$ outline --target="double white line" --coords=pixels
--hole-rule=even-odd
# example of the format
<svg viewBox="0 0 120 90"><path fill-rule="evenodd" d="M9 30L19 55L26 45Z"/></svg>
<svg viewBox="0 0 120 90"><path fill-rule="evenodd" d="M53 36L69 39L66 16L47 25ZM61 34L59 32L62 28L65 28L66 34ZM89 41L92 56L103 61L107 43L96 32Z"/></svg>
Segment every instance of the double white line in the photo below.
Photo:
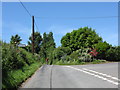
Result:
<svg viewBox="0 0 120 90"><path fill-rule="evenodd" d="M118 82L120 81L120 79L117 78L112 76L95 71L89 69L83 68L82 69L75 68L70 66L64 66L65 67L71 68L78 71L80 71L109 82L115 85L118 85L119 83ZM108 78L112 79L112 80L109 80ZM113 81L114 80L114 81Z"/></svg>

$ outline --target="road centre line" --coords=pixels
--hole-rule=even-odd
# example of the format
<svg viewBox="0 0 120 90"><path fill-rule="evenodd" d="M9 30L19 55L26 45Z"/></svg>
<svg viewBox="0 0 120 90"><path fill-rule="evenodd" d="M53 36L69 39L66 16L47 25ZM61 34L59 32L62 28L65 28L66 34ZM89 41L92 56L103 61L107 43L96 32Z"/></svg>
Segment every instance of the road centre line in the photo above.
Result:
<svg viewBox="0 0 120 90"><path fill-rule="evenodd" d="M115 82L106 78L103 77L89 72L81 69L76 68L69 66L64 66L62 67L66 67L74 69L78 71L80 71L88 74L101 79L109 82L115 85L118 85L118 82Z"/></svg>
<svg viewBox="0 0 120 90"><path fill-rule="evenodd" d="M117 78L109 75L105 74L95 71L89 69L83 68L83 70L84 70L98 74L109 78L113 78L112 79L120 81L120 79Z"/></svg>

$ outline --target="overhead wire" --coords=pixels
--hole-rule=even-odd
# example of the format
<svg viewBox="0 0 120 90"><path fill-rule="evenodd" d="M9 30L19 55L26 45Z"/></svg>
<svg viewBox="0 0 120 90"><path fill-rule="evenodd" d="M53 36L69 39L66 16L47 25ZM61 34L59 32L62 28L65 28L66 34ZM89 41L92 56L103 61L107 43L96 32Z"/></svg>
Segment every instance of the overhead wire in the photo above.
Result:
<svg viewBox="0 0 120 90"><path fill-rule="evenodd" d="M39 30L35 17L34 19L35 23L34 21L36 28L38 32Z"/></svg>
<svg viewBox="0 0 120 90"><path fill-rule="evenodd" d="M32 15L29 11L21 1L22 0L19 0L19 1L23 7L29 15L31 18L32 16ZM39 29L37 25L36 20L34 18L34 23L38 31L39 31Z"/></svg>
<svg viewBox="0 0 120 90"><path fill-rule="evenodd" d="M106 18L117 18L119 16L109 16L97 17L41 17L35 16L36 18L47 19L93 19Z"/></svg>
<svg viewBox="0 0 120 90"><path fill-rule="evenodd" d="M120 16L109 16L95 17L44 17L34 16L35 18L46 19L93 19L106 18L116 18ZM21 0L19 0L19 1L23 7L29 15L31 18L32 16L32 15L26 7L22 2ZM34 22L35 25L37 30L39 31L38 25L37 24L36 19L34 19L35 23Z"/></svg>
<svg viewBox="0 0 120 90"><path fill-rule="evenodd" d="M19 1L28 14L32 17L31 13L29 11L21 1L22 0L19 0Z"/></svg>

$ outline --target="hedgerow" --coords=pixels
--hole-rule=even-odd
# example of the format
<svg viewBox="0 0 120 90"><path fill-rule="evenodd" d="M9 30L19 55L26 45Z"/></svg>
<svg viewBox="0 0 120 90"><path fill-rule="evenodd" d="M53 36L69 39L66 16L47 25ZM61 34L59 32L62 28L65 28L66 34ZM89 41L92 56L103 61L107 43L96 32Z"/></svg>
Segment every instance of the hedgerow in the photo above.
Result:
<svg viewBox="0 0 120 90"><path fill-rule="evenodd" d="M41 65L39 58L39 57L40 56L35 54L33 57L32 53L28 52L24 49L17 47L16 47L13 45L2 42L2 87L5 88L17 88L19 84L20 84L26 79L33 74L36 69Z"/></svg>

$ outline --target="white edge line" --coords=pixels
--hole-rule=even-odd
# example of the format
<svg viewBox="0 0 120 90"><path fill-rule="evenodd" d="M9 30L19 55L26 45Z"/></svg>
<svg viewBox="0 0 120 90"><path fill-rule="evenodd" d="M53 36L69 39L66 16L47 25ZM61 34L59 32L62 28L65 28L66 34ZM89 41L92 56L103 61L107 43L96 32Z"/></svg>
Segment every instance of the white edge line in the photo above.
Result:
<svg viewBox="0 0 120 90"><path fill-rule="evenodd" d="M89 69L83 68L84 70L92 72L98 74L111 78L115 80L116 80L120 81L120 79L117 78L109 75L105 74L95 71Z"/></svg>
<svg viewBox="0 0 120 90"><path fill-rule="evenodd" d="M101 76L97 75L94 74L81 69L76 68L69 66L62 66L64 67L68 67L76 70L81 71L90 75L92 75L96 77L109 82L115 85L118 85L118 83L108 79Z"/></svg>

